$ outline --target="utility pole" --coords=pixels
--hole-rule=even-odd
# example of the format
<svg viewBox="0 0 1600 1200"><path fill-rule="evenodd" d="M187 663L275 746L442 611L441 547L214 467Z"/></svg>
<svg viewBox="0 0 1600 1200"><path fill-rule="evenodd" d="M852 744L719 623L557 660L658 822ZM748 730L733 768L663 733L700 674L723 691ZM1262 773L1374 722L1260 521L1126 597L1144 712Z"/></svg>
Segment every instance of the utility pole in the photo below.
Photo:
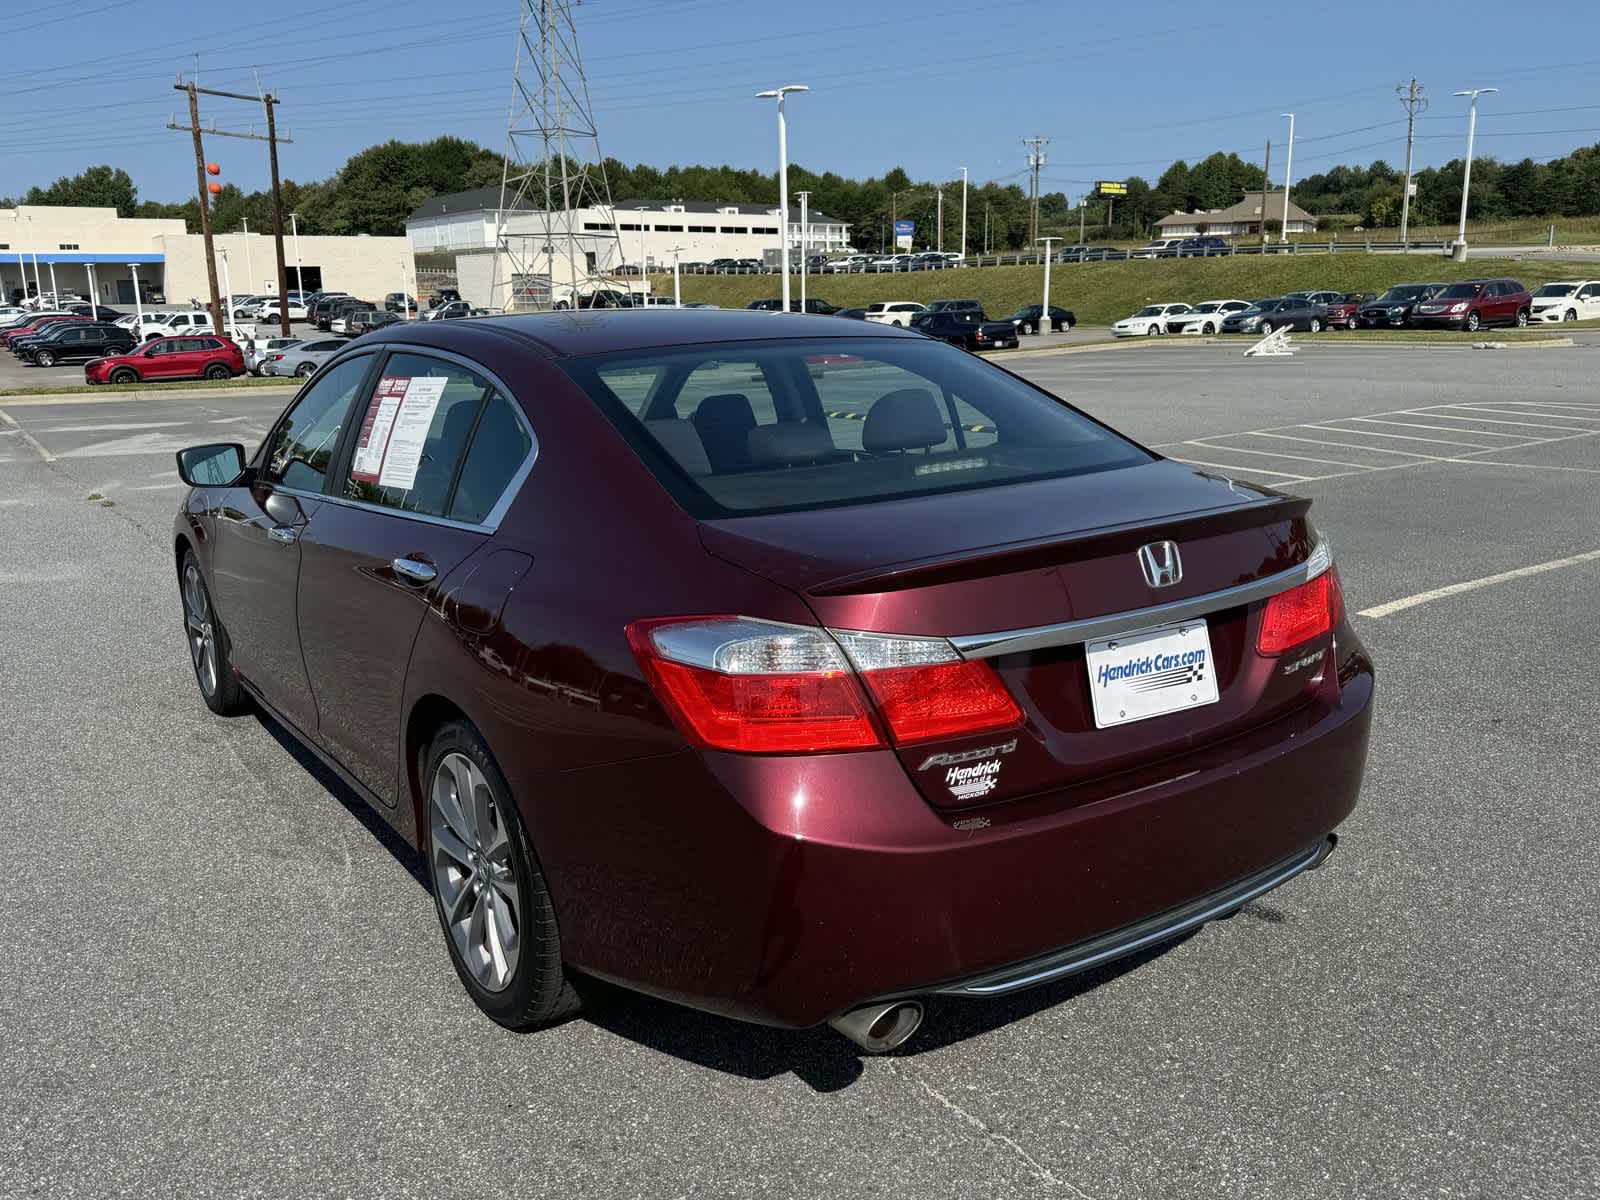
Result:
<svg viewBox="0 0 1600 1200"><path fill-rule="evenodd" d="M274 94L261 97L265 110L268 134L269 154L274 216L274 234L281 335L288 337L290 333L289 307L287 301L287 271L283 235L284 212L277 151L278 140L276 135L274 110L278 100Z"/></svg>
<svg viewBox="0 0 1600 1200"><path fill-rule="evenodd" d="M1264 167L1264 176L1259 228L1263 248L1268 241L1267 220L1267 209L1270 183L1271 143L1270 138L1266 144Z"/></svg>
<svg viewBox="0 0 1600 1200"><path fill-rule="evenodd" d="M200 218L209 284L210 304L214 330L219 336L224 334L221 304L206 183L205 159L199 121L197 87L191 82L187 85L175 84L176 89L187 93L190 120L197 175L197 187Z"/></svg>
<svg viewBox="0 0 1600 1200"><path fill-rule="evenodd" d="M214 318L217 322L217 332L221 333L217 279L204 173L204 160L196 97L200 95L264 104L268 132L266 138L249 131L244 133L211 128L205 132L211 135L268 142L274 212L278 289L280 301L286 296L286 270L282 237L283 207L277 155L278 143L292 144L293 138L276 136L275 107L280 101L273 95L256 96L198 87L194 82L188 84L176 83L175 88L189 95L190 123L187 127L170 122L167 128L192 132L197 159L202 229L204 235ZM280 318L282 333L287 336L290 331L287 304L280 303Z"/></svg>
<svg viewBox="0 0 1600 1200"><path fill-rule="evenodd" d="M1039 228L1040 174L1046 159L1044 147L1048 145L1051 139L1036 135L1031 138L1024 139L1024 144L1030 147L1027 164L1031 173L1030 182L1030 227L1029 240L1031 244L1038 241Z"/></svg>
<svg viewBox="0 0 1600 1200"><path fill-rule="evenodd" d="M990 223L991 203L986 201L984 208L984 249L983 253L987 256L990 252Z"/></svg>
<svg viewBox="0 0 1600 1200"><path fill-rule="evenodd" d="M1428 103L1423 94L1423 87L1413 78L1408 85L1399 85L1396 90L1398 98L1408 111L1407 149L1400 229L1400 240L1404 246L1408 239L1409 211L1412 187L1413 154L1416 117L1427 110Z"/></svg>

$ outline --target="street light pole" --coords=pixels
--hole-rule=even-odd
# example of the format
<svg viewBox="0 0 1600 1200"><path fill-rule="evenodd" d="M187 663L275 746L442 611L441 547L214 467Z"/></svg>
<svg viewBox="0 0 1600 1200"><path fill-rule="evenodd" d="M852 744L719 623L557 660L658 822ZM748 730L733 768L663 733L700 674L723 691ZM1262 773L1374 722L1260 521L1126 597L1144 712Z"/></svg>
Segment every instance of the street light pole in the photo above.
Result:
<svg viewBox="0 0 1600 1200"><path fill-rule="evenodd" d="M968 169L965 165L961 167L962 177L961 233L960 246L961 257L964 263L967 241L968 176Z"/></svg>
<svg viewBox="0 0 1600 1200"><path fill-rule="evenodd" d="M246 283L247 295L253 295L253 268L249 243L248 218L241 218L244 237L244 245L247 269L247 278Z"/></svg>
<svg viewBox="0 0 1600 1200"><path fill-rule="evenodd" d="M800 311L806 311L807 288L807 270L808 250L807 243L809 190L796 192L800 202Z"/></svg>
<svg viewBox="0 0 1600 1200"><path fill-rule="evenodd" d="M1467 219L1470 178L1474 149L1477 98L1481 95L1498 92L1498 88L1480 88L1455 92L1456 96L1470 97L1469 112L1469 130L1463 176L1457 241L1453 256L1459 261L1465 261L1466 244L1465 228Z"/></svg>
<svg viewBox="0 0 1600 1200"><path fill-rule="evenodd" d="M1043 300L1039 322L1036 328L1041 336L1051 328L1050 315L1050 285L1051 243L1066 239L1058 237L1044 237L1039 239L1044 245L1044 269Z"/></svg>
<svg viewBox="0 0 1600 1200"><path fill-rule="evenodd" d="M636 212L640 214L638 218L641 248L641 255L639 265L639 273L642 280L646 273L646 264L647 258L645 233L647 228L643 214L649 211L648 206L636 206Z"/></svg>
<svg viewBox="0 0 1600 1200"><path fill-rule="evenodd" d="M681 290L680 255L683 247L675 244L672 249L673 261L674 308L682 309Z"/></svg>
<svg viewBox="0 0 1600 1200"><path fill-rule="evenodd" d="M778 88L757 93L757 98L773 98L777 100L777 115L779 166L780 245L782 280L781 294L783 311L788 313L790 306L790 292L788 238L789 210L787 180L787 140L785 106L786 94L809 91L808 85L785 85Z"/></svg>
<svg viewBox="0 0 1600 1200"><path fill-rule="evenodd" d="M1288 148L1286 166L1283 207L1283 216L1280 232L1280 245L1287 240L1287 228L1289 217L1289 196L1292 179L1292 167L1295 121L1295 114L1291 113L1281 114L1289 119Z"/></svg>
<svg viewBox="0 0 1600 1200"><path fill-rule="evenodd" d="M303 304L305 296L300 249L298 241L297 214L291 212L290 217L294 249L297 281L297 288ZM287 302L285 297L284 306L284 312L287 313Z"/></svg>

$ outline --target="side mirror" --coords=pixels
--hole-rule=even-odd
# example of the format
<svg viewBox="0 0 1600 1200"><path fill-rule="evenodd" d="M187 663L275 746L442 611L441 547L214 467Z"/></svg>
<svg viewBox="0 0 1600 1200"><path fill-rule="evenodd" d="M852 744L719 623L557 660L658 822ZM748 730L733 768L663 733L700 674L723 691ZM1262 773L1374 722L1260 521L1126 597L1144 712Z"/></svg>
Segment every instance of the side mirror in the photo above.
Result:
<svg viewBox="0 0 1600 1200"><path fill-rule="evenodd" d="M245 468L245 451L242 445L234 443L200 445L180 451L176 454L178 472L183 482L191 487L208 486L229 486L240 480Z"/></svg>
<svg viewBox="0 0 1600 1200"><path fill-rule="evenodd" d="M143 351L143 357L153 357L156 353L156 349L152 347Z"/></svg>

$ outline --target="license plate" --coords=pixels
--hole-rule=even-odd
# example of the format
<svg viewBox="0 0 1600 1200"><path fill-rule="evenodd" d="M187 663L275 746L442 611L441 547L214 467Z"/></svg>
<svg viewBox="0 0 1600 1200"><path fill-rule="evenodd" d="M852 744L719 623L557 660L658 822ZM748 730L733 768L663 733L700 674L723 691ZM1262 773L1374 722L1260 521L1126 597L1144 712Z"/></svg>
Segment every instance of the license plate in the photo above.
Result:
<svg viewBox="0 0 1600 1200"><path fill-rule="evenodd" d="M1207 626L1203 618L1086 643L1086 662L1096 727L1110 727L1215 703L1219 697Z"/></svg>

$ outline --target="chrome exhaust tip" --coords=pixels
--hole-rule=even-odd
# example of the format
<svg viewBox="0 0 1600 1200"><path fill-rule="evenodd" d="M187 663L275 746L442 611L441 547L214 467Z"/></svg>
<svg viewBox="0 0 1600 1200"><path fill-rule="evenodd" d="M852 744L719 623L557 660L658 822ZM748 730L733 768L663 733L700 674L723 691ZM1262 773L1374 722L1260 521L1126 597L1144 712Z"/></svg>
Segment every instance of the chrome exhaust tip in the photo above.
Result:
<svg viewBox="0 0 1600 1200"><path fill-rule="evenodd" d="M866 1005L830 1019L828 1024L867 1053L876 1055L889 1052L906 1042L919 1028L925 1015L922 1004L914 999Z"/></svg>

